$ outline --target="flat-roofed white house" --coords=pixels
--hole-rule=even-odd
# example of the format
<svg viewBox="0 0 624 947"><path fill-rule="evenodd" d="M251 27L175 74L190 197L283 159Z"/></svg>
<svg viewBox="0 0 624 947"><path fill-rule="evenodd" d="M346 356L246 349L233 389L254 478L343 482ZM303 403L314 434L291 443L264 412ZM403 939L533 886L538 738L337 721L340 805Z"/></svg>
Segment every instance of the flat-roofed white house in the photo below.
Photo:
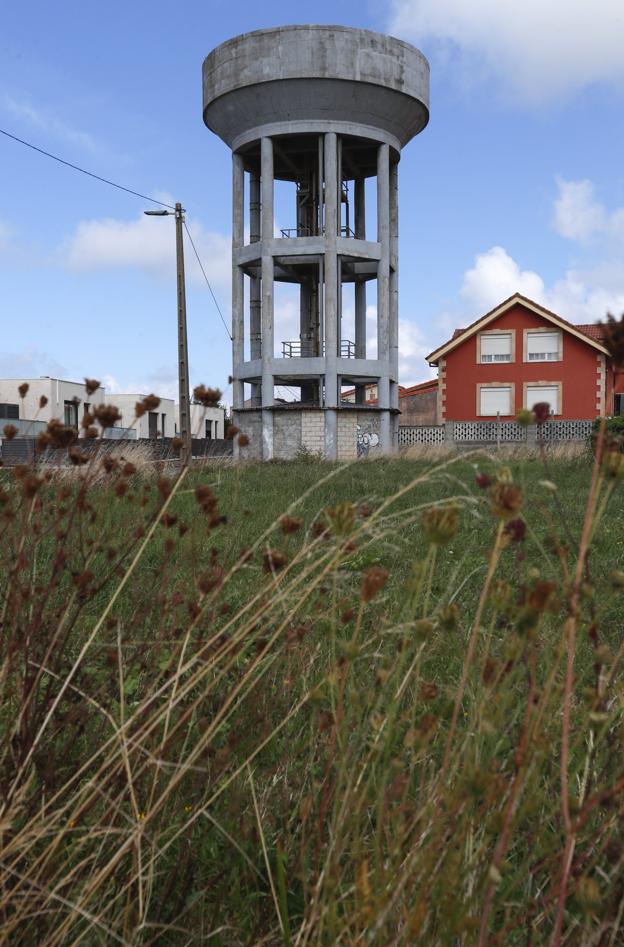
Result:
<svg viewBox="0 0 624 947"><path fill-rule="evenodd" d="M37 378L0 379L0 418L3 423L10 423L17 427L19 434L34 434L43 429L52 418L56 418L71 426L78 428L84 414L97 405L105 402L105 389L100 386L91 394L87 394L84 382L76 382L44 376ZM18 389L23 385L28 385L28 390L22 398ZM47 399L46 405L41 406L41 398Z"/></svg>
<svg viewBox="0 0 624 947"><path fill-rule="evenodd" d="M223 408L217 407L206 408L199 404L190 404L191 438L210 440L220 440L224 438L225 434L225 412ZM176 415L179 431L179 408L176 404Z"/></svg>
<svg viewBox="0 0 624 947"><path fill-rule="evenodd" d="M120 424L125 428L132 428L139 439L173 438L176 433L176 413L174 399L161 398L160 403L155 410L147 412L137 420L135 410L136 404L147 396L143 393L117 393L115 394L106 394L106 402L117 407L122 416Z"/></svg>

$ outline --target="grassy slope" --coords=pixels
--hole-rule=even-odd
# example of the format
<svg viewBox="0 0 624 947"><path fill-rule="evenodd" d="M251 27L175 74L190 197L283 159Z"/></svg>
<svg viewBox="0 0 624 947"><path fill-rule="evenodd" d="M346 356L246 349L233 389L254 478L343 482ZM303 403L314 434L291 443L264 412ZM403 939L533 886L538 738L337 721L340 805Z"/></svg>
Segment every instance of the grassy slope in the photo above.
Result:
<svg viewBox="0 0 624 947"><path fill-rule="evenodd" d="M104 625L76 681L116 718L136 710L135 744L171 766L192 762L172 796L165 796L170 769L145 770L146 752L129 750L135 800L127 799L123 764L112 754L96 797L116 799L113 816L91 801L76 832L84 847L98 825L116 824L124 836L137 804L145 821L146 851L159 851L179 830L182 834L158 860L157 893L148 915L153 923L188 923L193 935L212 944L285 943L268 878L274 879L283 927L308 922L310 944L350 943L377 924L377 942L386 944L401 918L401 943L472 943L488 880L488 867L501 826L527 705L527 671L531 668L544 704L534 730L505 878L490 924L508 944L523 943L526 912L535 914L537 943L546 942L560 842L558 762L560 675L547 679L558 660L567 587L554 539L578 542L590 476L589 459L554 463L547 475L537 459L508 462L515 480L523 489L527 539L504 550L497 576L510 582L488 597L474 670L467 682L447 780L438 781L451 712L496 529L488 498L475 482L475 471L501 472L493 456L463 458L439 467L407 460L364 462L342 468L313 461L233 467L211 466L191 475L169 507L178 518L175 530L158 529L112 614L118 624ZM623 494L615 491L596 534L589 562L593 583L584 600L577 663L578 694L593 687L595 652L587 633L592 620L613 652L620 646L620 598L611 587L610 574L624 565ZM99 714L73 737L73 709L62 706L63 715L44 743L36 779L46 782L46 756L55 759L58 785L110 732ZM199 677L170 712L182 727L173 743L160 727L147 737L140 703L174 672L181 655L201 654ZM352 502L372 509L412 484L379 518L356 517L354 549L334 560L335 540L312 540L308 529L322 509ZM125 496L94 493L100 517L93 533L119 548L128 542L141 515L137 501L141 488L132 482ZM587 757L587 708L578 696L570 772L575 792L589 764L590 784L610 785L619 767L610 744ZM197 604L197 583L217 563L226 570L271 527L247 565L222 587L185 644L185 633ZM461 506L459 529L434 557L421 525L422 510L452 496ZM84 903L130 940L134 913L119 914L112 892L137 866L124 861L104 890ZM558 607L528 627L514 597L537 580L558 582ZM207 532L193 492L197 484L211 485L228 522ZM110 587L85 602L68 649L72 658L110 595ZM388 585L365 609L360 604L361 572L373 565L388 569ZM452 601L458 606L458 620L423 637L418 622ZM302 562L274 579L262 569L262 550L270 547ZM202 650L224 626L230 641L240 632L242 646L225 659ZM601 821L587 824L589 842L578 840L580 870L593 881L591 838L605 829ZM290 508L305 528L286 539L274 524ZM207 741L204 736L240 686L240 704ZM253 762L257 812L245 763L263 739L269 741ZM44 882L66 894L63 860ZM276 734L292 707L311 691L313 698ZM24 944L48 935L45 927L25 927ZM417 866L405 867L420 838L428 838ZM66 803L70 812L80 811L85 787ZM124 688L118 687L116 641L120 641ZM163 548L181 522L190 528L182 538ZM220 830L200 814L215 791L219 797L207 807ZM75 859L67 839L54 855ZM404 880L406 896L398 905L392 898ZM327 576L305 597L328 562ZM178 943L170 931L158 943ZM248 616L239 612L256 595ZM37 569L47 555L42 541ZM432 798L443 808L429 812ZM562 560L572 565L574 548ZM203 750L190 760L195 743Z"/></svg>

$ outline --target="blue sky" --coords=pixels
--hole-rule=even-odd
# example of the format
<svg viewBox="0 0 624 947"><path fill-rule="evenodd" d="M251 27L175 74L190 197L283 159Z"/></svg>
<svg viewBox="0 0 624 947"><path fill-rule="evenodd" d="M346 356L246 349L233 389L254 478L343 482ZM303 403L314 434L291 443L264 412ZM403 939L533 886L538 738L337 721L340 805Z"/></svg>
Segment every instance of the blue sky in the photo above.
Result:
<svg viewBox="0 0 624 947"><path fill-rule="evenodd" d="M0 17L0 127L91 170L147 194L184 202L190 226L225 315L229 313L230 158L226 147L203 126L201 110L201 63L213 46L240 32L290 22L340 23L394 33L416 44L431 62L431 119L428 127L404 150L400 167L400 256L401 381L408 384L429 377L424 356L450 334L518 289L575 322L593 321L624 310L624 9L620 0L438 0L375 0L252 4L209 0L64 1L61 5L24 0L4 5ZM0 136L0 278L2 287L0 377L35 377L41 374L103 378L111 390L176 392L176 325L173 221L142 216L146 203L70 171ZM226 388L230 367L229 340L196 266L187 256L191 380Z"/></svg>

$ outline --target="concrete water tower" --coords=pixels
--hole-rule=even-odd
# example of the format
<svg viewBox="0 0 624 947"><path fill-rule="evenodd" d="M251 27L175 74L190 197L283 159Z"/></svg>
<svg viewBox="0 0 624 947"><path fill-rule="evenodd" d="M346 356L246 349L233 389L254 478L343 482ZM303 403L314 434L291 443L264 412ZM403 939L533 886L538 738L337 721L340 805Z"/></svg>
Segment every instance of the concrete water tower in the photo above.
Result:
<svg viewBox="0 0 624 947"><path fill-rule="evenodd" d="M387 452L395 448L398 411L398 205L397 169L402 147L427 125L429 67L426 58L413 46L382 34L346 27L305 25L267 29L238 36L214 49L203 63L204 123L231 148L233 163L232 309L234 422L249 436L248 455L266 459L295 456L302 449L345 460L372 448ZM285 312L290 314L285 338L279 322ZM278 397L285 388L294 401ZM293 303L297 324L293 330Z"/></svg>

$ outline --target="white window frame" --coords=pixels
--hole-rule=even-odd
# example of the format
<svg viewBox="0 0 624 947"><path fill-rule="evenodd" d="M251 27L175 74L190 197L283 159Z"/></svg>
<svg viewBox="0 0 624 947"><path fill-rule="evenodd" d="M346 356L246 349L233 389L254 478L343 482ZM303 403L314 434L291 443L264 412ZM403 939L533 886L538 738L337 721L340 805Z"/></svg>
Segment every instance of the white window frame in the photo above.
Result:
<svg viewBox="0 0 624 947"><path fill-rule="evenodd" d="M563 332L559 329L548 327L538 327L540 328L524 329L523 350L523 361L531 364L556 362L563 360ZM548 358L531 358L528 351L529 345L529 336L537 336L541 334L554 335L558 335L558 349L556 357Z"/></svg>
<svg viewBox="0 0 624 947"><path fill-rule="evenodd" d="M512 382L490 382L488 383L478 383L476 387L476 413L478 417L489 418L495 418L499 416L504 417L513 417L515 414L515 384ZM492 388L505 389L509 390L509 403L510 411L507 413L499 412L492 414L482 412L482 406L481 402L483 390L492 389Z"/></svg>
<svg viewBox="0 0 624 947"><path fill-rule="evenodd" d="M560 417L562 413L562 382L558 381L548 381L544 380L540 381L525 382L523 388L523 404L526 409L531 410L530 399L530 393L532 389L539 388L549 388L557 390L557 410L553 412L551 403L551 410L554 417Z"/></svg>
<svg viewBox="0 0 624 947"><path fill-rule="evenodd" d="M493 329L491 330L483 330L477 334L477 363L491 365L509 364L515 362L515 330L511 329ZM482 354L482 339L495 336L508 336L510 340L510 351L509 358L491 358Z"/></svg>

